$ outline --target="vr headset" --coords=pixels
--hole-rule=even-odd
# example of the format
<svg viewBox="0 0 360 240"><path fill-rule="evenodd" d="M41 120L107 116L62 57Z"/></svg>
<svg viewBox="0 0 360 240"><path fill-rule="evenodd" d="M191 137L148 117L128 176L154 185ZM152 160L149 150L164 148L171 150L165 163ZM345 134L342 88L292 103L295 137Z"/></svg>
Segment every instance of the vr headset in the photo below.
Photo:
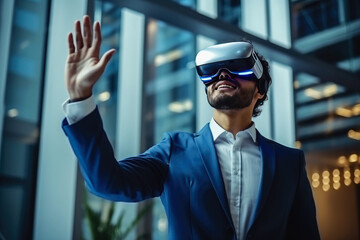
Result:
<svg viewBox="0 0 360 240"><path fill-rule="evenodd" d="M195 61L197 73L202 81L206 86L217 80L221 70L226 70L231 74L242 78L243 79L256 81L259 89L259 93L263 94L267 92L267 82L264 80L259 81L263 74L263 67L251 44L247 42L231 42L229 43L220 44L212 46L200 51L197 55Z"/></svg>

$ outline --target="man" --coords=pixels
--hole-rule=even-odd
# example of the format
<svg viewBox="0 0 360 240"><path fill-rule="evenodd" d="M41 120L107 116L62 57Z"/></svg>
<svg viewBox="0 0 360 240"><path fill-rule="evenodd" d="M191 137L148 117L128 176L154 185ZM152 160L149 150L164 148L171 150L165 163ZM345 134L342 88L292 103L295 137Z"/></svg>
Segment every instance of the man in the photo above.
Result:
<svg viewBox="0 0 360 240"><path fill-rule="evenodd" d="M70 98L63 106L68 118L63 121L63 128L79 161L88 189L98 196L115 201L140 201L150 198L160 196L168 218L169 228L168 239L202 239L206 240L237 239L319 239L315 207L310 186L306 175L304 155L302 151L285 147L263 137L255 128L252 117L259 114L258 106L264 103L271 80L266 61L258 57L249 42L238 42L216 45L199 52L196 59L197 72L204 83L209 103L214 109L213 119L198 133L193 134L181 132L166 133L163 140L142 154L117 162L110 144L103 129L100 115L92 99L92 88L104 70L114 51L110 50L99 59L101 34L99 22L94 23L94 37L92 37L90 18L85 16L83 20L83 35L79 20L75 24L76 47L71 33L68 37L69 53L65 70L65 79Z"/></svg>

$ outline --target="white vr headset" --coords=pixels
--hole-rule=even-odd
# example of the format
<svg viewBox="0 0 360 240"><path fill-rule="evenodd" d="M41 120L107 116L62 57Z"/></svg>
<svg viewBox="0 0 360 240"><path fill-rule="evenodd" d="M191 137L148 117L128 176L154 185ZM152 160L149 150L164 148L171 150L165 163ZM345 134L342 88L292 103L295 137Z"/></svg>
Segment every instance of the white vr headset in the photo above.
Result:
<svg viewBox="0 0 360 240"><path fill-rule="evenodd" d="M212 46L200 51L197 55L195 60L197 73L204 84L207 85L211 83L217 79L221 70L226 70L230 73L234 75L241 76L241 78L252 80L256 80L260 79L263 73L263 67L258 57L255 52L251 43L245 42L232 42L228 43L220 44Z"/></svg>

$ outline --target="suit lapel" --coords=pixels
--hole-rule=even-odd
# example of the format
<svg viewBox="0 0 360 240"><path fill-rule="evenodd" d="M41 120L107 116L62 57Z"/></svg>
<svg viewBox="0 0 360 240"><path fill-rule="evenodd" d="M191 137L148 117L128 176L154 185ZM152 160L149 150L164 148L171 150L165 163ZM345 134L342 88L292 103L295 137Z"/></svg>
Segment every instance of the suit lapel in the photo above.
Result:
<svg viewBox="0 0 360 240"><path fill-rule="evenodd" d="M227 198L220 167L218 162L212 135L208 123L194 138L196 144L199 151L208 176L214 188L221 205L225 213L227 218L233 227L233 225Z"/></svg>
<svg viewBox="0 0 360 240"><path fill-rule="evenodd" d="M233 228L234 228L231 216L227 198L220 167L218 162L211 132L208 124L197 134L196 134L194 139L201 156L204 165L208 176L210 179L222 207L227 217ZM255 222L266 202L271 188L274 176L276 159L275 158L275 151L272 144L257 131L257 139L260 148L263 165L263 170L261 179L261 183L259 195L251 225Z"/></svg>
<svg viewBox="0 0 360 240"><path fill-rule="evenodd" d="M265 204L269 194L272 184L275 171L275 152L272 144L258 132L257 133L257 138L259 145L261 153L261 155L263 163L263 170L259 195L258 201L257 201L255 213L253 218L252 223L256 220Z"/></svg>

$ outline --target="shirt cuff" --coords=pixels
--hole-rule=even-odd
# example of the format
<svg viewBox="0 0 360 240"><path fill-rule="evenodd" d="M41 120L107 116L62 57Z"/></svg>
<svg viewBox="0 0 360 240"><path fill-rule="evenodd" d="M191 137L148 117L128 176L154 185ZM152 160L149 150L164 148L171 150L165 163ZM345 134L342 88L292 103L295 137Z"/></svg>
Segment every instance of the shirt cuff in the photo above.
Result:
<svg viewBox="0 0 360 240"><path fill-rule="evenodd" d="M70 125L75 123L79 121L88 115L97 108L93 96L90 97L82 101L70 102L70 99L67 99L62 105L66 118L69 124Z"/></svg>

